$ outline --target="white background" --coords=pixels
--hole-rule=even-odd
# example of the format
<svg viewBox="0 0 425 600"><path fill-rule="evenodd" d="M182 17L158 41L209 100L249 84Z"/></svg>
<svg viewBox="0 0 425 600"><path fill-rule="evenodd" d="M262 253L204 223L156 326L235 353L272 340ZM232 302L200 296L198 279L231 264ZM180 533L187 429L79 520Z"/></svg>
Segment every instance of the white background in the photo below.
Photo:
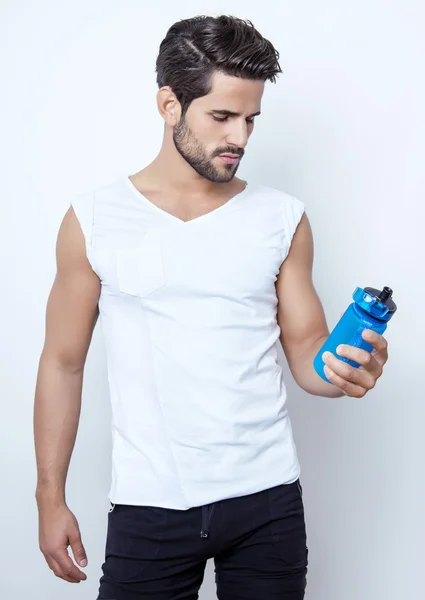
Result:
<svg viewBox="0 0 425 600"><path fill-rule="evenodd" d="M267 82L262 111L238 175L252 182L263 183L297 195L306 205L315 238L314 280L332 330L356 286L392 287L399 310L386 331L391 356L379 384L364 399L325 399L308 395L295 385L286 367L290 410L301 463L310 552L307 600L421 600L424 596L423 569L425 562L424 394L423 390L424 356L424 108L425 8L419 0L302 1L162 2L152 8L137 0L2 1L0 5L1 72L4 88L0 96L1 134L1 325L0 366L2 400L0 526L1 534L2 596L8 600L95 600L105 543L110 475L110 413L102 335L97 326L87 362L80 427L68 477L67 502L79 521L89 561L87 581L75 586L54 577L38 548L37 514L34 496L36 478L32 428L33 397L38 361L44 338L45 306L55 272L55 241L59 225L73 195L140 169L153 159L161 147L163 124L156 108L155 61L160 43L172 22L204 13L216 15L222 12L248 18L280 50L283 72L276 85ZM200 599L215 599L212 563L208 564Z"/></svg>

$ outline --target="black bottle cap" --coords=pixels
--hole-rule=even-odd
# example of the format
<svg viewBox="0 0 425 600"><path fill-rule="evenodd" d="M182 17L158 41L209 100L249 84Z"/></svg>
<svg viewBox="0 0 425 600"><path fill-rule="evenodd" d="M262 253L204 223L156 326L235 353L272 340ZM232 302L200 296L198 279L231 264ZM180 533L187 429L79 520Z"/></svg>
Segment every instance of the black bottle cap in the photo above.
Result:
<svg viewBox="0 0 425 600"><path fill-rule="evenodd" d="M393 291L389 286L385 286L382 291L375 288L369 287L365 287L364 289L367 293L376 298L381 302L388 308L388 312L392 314L396 312L397 307L392 298Z"/></svg>

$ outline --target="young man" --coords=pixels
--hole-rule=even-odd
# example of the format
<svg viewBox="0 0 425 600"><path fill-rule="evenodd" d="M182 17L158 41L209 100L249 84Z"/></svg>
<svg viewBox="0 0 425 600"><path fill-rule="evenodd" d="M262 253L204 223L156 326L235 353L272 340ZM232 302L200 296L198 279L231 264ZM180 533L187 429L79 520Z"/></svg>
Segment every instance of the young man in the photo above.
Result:
<svg viewBox="0 0 425 600"><path fill-rule="evenodd" d="M84 365L95 324L100 313L106 347L112 408L113 465L106 547L98 599L155 600L197 599L207 559L214 556L219 600L303 599L306 585L307 548L299 465L286 406L286 390L275 349L280 338L293 378L309 394L336 398L345 395L360 398L376 384L387 358L387 342L380 334L363 335L375 347L372 354L347 345L339 353L363 365L357 370L332 355L328 360L330 385L314 372L313 359L329 334L324 312L312 282L313 242L309 221L301 201L276 189L243 181L235 176L260 111L265 82L280 73L277 50L250 23L229 16L191 18L172 25L161 45L157 61L158 109L166 124L162 148L153 162L136 174L77 197L62 220L57 243L57 275L48 301L46 338L38 373L34 419L38 480L36 495L39 511L40 548L54 574L70 582L79 582L87 576L74 564L66 549L70 545L77 565L86 566L86 556L76 518L65 503L65 481L78 426Z"/></svg>

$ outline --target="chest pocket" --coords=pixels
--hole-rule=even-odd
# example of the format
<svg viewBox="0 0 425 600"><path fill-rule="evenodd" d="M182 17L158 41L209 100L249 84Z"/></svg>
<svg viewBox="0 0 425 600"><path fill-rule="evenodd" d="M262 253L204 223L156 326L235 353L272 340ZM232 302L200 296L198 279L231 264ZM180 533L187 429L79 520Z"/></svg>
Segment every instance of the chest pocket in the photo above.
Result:
<svg viewBox="0 0 425 600"><path fill-rule="evenodd" d="M155 232L147 231L140 242L135 246L117 249L117 268L118 286L121 292L135 296L144 297L156 291L165 285L162 251L160 239L155 234Z"/></svg>

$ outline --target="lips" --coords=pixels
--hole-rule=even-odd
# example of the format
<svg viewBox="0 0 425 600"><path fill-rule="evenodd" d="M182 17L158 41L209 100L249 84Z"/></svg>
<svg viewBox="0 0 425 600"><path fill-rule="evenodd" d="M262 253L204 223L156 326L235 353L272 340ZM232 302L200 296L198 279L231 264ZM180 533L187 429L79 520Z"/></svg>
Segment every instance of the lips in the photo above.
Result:
<svg viewBox="0 0 425 600"><path fill-rule="evenodd" d="M219 158L224 162L227 164L235 164L239 161L240 157L241 156L235 155L220 155Z"/></svg>

